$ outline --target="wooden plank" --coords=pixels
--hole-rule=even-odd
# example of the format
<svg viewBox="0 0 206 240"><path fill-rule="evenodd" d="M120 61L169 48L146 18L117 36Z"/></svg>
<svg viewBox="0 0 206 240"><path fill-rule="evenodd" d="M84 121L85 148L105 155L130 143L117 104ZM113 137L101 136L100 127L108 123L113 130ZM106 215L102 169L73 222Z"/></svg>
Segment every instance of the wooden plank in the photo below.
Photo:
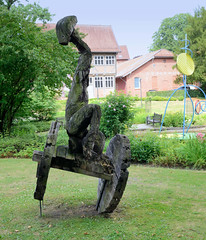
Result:
<svg viewBox="0 0 206 240"><path fill-rule="evenodd" d="M80 156L78 156L78 161L74 161L74 155L70 155L72 156L71 159L63 158L58 156L54 157L52 157L52 159L50 167L62 170L73 172L90 176L98 178L106 179L107 180L111 180L113 176L113 174L106 173L104 168L101 163L97 162L89 162L84 160L86 159L83 159L83 155L81 162L79 159L81 159ZM33 161L40 163L44 152L38 151L34 151L33 157ZM69 155L68 153L67 158Z"/></svg>
<svg viewBox="0 0 206 240"><path fill-rule="evenodd" d="M48 135L43 154L41 155L40 162L38 165L37 170L37 178L36 189L34 193L34 198L38 200L43 200L44 195L46 188L47 181L51 163L53 155L54 155L55 151L55 147L58 133L61 122L56 121L51 123L50 131L49 131ZM37 153L36 151L33 157L33 158L37 159Z"/></svg>

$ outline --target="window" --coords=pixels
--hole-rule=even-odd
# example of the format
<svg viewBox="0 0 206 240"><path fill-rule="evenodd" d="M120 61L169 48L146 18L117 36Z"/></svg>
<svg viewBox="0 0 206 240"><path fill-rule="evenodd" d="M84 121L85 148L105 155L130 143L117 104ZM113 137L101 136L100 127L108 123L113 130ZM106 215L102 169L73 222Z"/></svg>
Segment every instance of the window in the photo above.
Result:
<svg viewBox="0 0 206 240"><path fill-rule="evenodd" d="M97 65L103 65L104 63L104 57L102 56L94 56L94 64Z"/></svg>
<svg viewBox="0 0 206 240"><path fill-rule="evenodd" d="M135 79L134 77L134 81L135 89L140 89L140 78L136 77Z"/></svg>
<svg viewBox="0 0 206 240"><path fill-rule="evenodd" d="M109 77L105 77L105 82L106 88L113 88L113 84L114 78L112 77L107 76Z"/></svg>
<svg viewBox="0 0 206 240"><path fill-rule="evenodd" d="M106 65L114 65L115 63L115 57L113 56L106 56Z"/></svg>
<svg viewBox="0 0 206 240"><path fill-rule="evenodd" d="M103 82L102 77L95 77L95 88L103 88Z"/></svg>
<svg viewBox="0 0 206 240"><path fill-rule="evenodd" d="M91 76L89 79L89 84L90 86L93 82L93 80Z"/></svg>

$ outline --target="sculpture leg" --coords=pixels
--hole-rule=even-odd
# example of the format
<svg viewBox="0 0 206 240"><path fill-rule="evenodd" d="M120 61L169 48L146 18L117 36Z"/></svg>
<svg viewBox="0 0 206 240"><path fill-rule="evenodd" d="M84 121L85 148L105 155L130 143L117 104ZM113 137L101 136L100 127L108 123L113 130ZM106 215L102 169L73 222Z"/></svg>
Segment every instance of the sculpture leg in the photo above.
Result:
<svg viewBox="0 0 206 240"><path fill-rule="evenodd" d="M79 110L73 115L69 121L67 131L70 138L69 145L70 148L72 152L81 152L82 150L85 157L91 157L91 153L95 151L96 153L101 154L103 150L104 146L104 140L105 142L104 136L99 130L100 121L101 115L101 110L99 105L91 104L85 106ZM80 147L82 148L81 151L80 151Z"/></svg>

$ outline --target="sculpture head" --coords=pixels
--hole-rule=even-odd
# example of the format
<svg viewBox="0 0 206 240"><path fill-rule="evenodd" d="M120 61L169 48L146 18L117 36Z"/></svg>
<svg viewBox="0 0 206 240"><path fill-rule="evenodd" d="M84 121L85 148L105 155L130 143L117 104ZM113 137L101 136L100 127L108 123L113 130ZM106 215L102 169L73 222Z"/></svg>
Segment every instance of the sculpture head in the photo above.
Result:
<svg viewBox="0 0 206 240"><path fill-rule="evenodd" d="M61 45L67 45L70 40L72 34L74 30L74 28L77 22L77 20L76 16L67 16L58 21L56 25L56 32L58 40Z"/></svg>

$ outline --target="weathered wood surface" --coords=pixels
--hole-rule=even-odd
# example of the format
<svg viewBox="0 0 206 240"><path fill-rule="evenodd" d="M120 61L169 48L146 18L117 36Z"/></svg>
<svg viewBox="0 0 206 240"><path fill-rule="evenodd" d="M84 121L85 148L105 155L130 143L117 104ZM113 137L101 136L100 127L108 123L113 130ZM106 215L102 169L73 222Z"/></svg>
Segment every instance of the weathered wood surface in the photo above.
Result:
<svg viewBox="0 0 206 240"><path fill-rule="evenodd" d="M98 211L98 213L110 213L114 211L120 201L121 198L125 189L129 173L127 169L130 165L131 153L130 148L130 144L128 139L126 136L117 134L115 137L113 137L108 146L106 154L114 165L114 173L112 179L112 180L99 179L98 192L98 196L97 205L96 207Z"/></svg>
<svg viewBox="0 0 206 240"><path fill-rule="evenodd" d="M55 147L57 139L59 128L60 127L62 123L57 121L53 122L52 122L45 146L44 151L38 164L37 169L37 178L36 189L34 193L34 198L38 200L43 200L43 198L46 188L47 181L51 163L52 158L55 152Z"/></svg>
<svg viewBox="0 0 206 240"><path fill-rule="evenodd" d="M105 162L105 160L103 156L97 161L89 161L81 154L71 154L70 155L68 146L58 146L56 152L56 156L53 156L51 162L50 167L73 172L91 176L104 179L111 180L112 178L113 171L113 167L109 162ZM40 163L42 158L43 152L39 151L34 151L33 157L33 161Z"/></svg>

